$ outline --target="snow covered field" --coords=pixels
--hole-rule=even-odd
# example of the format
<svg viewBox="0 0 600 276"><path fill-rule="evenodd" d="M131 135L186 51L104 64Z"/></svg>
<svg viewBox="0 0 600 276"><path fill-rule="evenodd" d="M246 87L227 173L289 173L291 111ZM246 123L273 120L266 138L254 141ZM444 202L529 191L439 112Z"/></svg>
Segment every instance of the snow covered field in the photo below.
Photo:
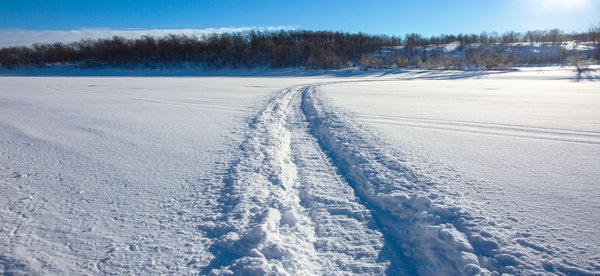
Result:
<svg viewBox="0 0 600 276"><path fill-rule="evenodd" d="M169 273L186 274L380 274L465 275L507 273L546 273L586 275L600 274L600 242L594 230L600 225L600 188L600 90L594 81L573 82L573 72L566 69L548 68L505 73L411 71L292 76L191 77L0 77L0 249L0 273L31 274Z"/></svg>
<svg viewBox="0 0 600 276"><path fill-rule="evenodd" d="M0 271L17 271L79 274L92 273L153 272L188 272L194 264L205 265L208 261L206 238L196 227L204 218L204 213L212 210L203 186L212 173L232 159L231 149L241 142L241 134L233 134L247 126L246 118L254 115L275 91L301 80L288 79L174 78L47 78L5 77L0 80L0 140L1 230Z"/></svg>
<svg viewBox="0 0 600 276"><path fill-rule="evenodd" d="M435 170L448 170L445 174L459 174L452 184L464 201L460 205L473 215L482 216L486 221L478 222L477 231L466 233L473 246L483 255L495 257L503 266L512 264L520 270L576 274L600 273L600 200L600 88L597 82L576 82L565 80L571 72L558 68L548 68L543 71L532 70L493 75L478 79L396 81L347 83L322 86L319 90L331 105L353 113L353 119L375 132L393 147L407 154L411 164ZM490 235L488 243L497 243L498 253L488 251L490 247L473 240L479 235ZM409 154L416 149L420 154Z"/></svg>

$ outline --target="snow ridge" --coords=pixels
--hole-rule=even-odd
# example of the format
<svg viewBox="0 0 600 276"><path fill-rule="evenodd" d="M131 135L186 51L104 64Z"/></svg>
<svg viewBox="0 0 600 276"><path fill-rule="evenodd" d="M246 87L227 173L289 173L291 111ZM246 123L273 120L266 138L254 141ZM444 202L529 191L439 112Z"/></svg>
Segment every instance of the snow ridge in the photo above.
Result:
<svg viewBox="0 0 600 276"><path fill-rule="evenodd" d="M501 272L518 272L527 267L518 258L500 249L498 240L478 228L481 224L485 224L485 219L472 217L455 204L451 194L444 193L437 186L436 180L421 173L396 154L391 153L379 145L384 145L369 133L357 126L337 112L326 109L316 96L314 86L307 86L303 93L302 109L306 115L312 133L330 155L335 165L339 167L357 194L365 203L382 226L382 230L395 241L394 247L408 266L407 271L412 274L433 275L467 275L488 274L492 271Z"/></svg>

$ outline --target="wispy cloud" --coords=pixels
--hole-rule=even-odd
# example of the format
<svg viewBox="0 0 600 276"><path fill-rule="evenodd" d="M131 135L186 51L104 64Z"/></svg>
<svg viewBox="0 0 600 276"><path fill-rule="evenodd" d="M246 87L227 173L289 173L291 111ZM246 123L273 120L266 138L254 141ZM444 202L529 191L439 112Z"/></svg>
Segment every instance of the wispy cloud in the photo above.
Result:
<svg viewBox="0 0 600 276"><path fill-rule="evenodd" d="M101 38L109 38L115 36L120 36L128 38L138 38L145 35L157 37L161 37L170 34L200 35L214 33L241 32L245 32L253 30L262 31L266 31L289 30L298 29L298 26L266 26L262 27L230 27L216 28L194 29L127 29L123 30L109 29L88 29L66 30L46 30L8 29L0 29L0 47L15 46L29 46L35 43L49 43L60 42L67 43L77 41L88 38L96 39Z"/></svg>

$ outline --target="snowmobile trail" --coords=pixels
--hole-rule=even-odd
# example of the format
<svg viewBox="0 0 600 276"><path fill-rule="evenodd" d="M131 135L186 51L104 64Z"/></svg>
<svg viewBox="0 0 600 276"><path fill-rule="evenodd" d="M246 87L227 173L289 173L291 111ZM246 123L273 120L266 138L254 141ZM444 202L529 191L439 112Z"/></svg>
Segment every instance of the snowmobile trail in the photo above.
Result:
<svg viewBox="0 0 600 276"><path fill-rule="evenodd" d="M320 149L316 139L308 131L308 123L299 107L304 86L287 89L270 101L262 112L252 120L238 160L229 168L229 174L224 180L226 187L220 200L223 216L214 224L203 225L204 231L214 233L216 240L211 249L216 257L204 272L218 274L290 274L301 275L354 273L383 274L390 262L379 254L384 243L382 235L375 228L368 210L358 203L353 191L336 172L328 158Z"/></svg>
<svg viewBox="0 0 600 276"><path fill-rule="evenodd" d="M287 88L272 98L261 112L251 120L243 142L235 160L223 175L224 188L219 193L219 207L214 220L202 223L198 228L213 238L210 250L215 257L202 272L220 275L237 274L281 274L304 275L341 274L398 275L474 275L494 272L512 272L527 266L502 248L498 240L485 232L486 219L469 215L456 204L460 196L452 188L452 179L439 180L428 176L404 161L400 154L388 151L382 141L334 110L328 110L315 95L315 88L322 83Z"/></svg>

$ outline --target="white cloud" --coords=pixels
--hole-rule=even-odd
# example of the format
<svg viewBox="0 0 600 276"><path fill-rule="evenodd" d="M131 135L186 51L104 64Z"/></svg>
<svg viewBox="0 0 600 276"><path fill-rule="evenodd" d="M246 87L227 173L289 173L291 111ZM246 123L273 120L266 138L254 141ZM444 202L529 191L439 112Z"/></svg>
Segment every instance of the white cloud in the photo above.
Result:
<svg viewBox="0 0 600 276"><path fill-rule="evenodd" d="M195 29L128 29L124 30L106 29L88 29L66 30L46 30L8 29L0 29L0 47L15 46L29 46L35 43L49 43L60 42L67 43L77 41L88 38L96 39L101 38L109 38L115 36L120 36L128 38L138 38L145 35L160 37L170 34L199 35L212 33L245 32L253 30L262 31L291 30L299 28L296 26L267 26L265 27L231 27L217 28Z"/></svg>

